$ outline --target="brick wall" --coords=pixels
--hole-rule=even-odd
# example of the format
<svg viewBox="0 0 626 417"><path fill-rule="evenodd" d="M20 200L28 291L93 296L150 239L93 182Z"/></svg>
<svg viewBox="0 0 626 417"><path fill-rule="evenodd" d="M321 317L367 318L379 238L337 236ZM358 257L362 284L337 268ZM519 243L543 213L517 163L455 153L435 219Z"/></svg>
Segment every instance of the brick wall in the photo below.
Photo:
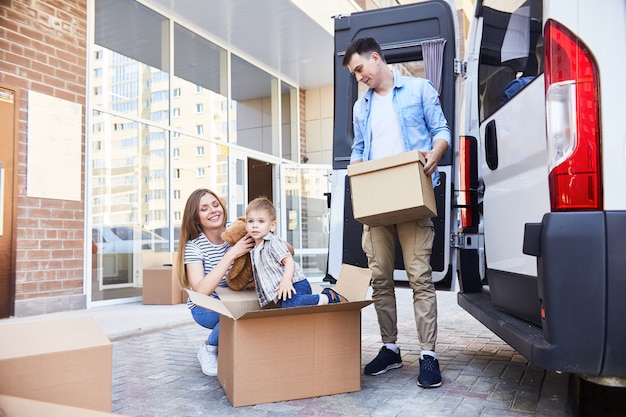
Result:
<svg viewBox="0 0 626 417"><path fill-rule="evenodd" d="M26 197L27 169L27 127L28 91L34 91L80 104L83 108L82 195L84 194L84 117L86 85L86 0L53 0L9 1L5 0L0 3L0 82L16 88L20 91L17 173L18 177L16 227L16 316L85 308L86 299L83 294L85 237L84 232L84 201L69 201Z"/></svg>

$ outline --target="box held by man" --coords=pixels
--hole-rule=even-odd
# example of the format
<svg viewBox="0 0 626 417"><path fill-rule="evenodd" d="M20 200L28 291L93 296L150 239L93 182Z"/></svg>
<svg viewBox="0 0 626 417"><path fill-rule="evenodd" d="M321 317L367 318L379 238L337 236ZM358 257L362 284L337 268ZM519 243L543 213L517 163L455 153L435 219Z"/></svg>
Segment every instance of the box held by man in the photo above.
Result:
<svg viewBox="0 0 626 417"><path fill-rule="evenodd" d="M426 162L423 154L416 150L374 160L348 165L347 170L350 182L354 219L362 223L371 226L381 226L402 223L422 218L437 216L436 202L431 178L424 173L423 166Z"/></svg>

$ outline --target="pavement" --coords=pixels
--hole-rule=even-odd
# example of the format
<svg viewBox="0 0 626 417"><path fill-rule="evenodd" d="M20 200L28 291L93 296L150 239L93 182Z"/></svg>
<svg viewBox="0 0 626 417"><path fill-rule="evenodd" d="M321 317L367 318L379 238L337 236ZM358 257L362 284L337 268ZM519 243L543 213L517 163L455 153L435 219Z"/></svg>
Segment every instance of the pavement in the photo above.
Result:
<svg viewBox="0 0 626 417"><path fill-rule="evenodd" d="M473 417L569 416L568 395L568 375L534 368L519 354L457 305L455 292L438 292L438 332L437 353L442 373L442 387L424 390L416 385L419 368L419 348L411 303L411 290L398 283L397 292L399 319L399 345L403 359L403 367L378 376L362 375L362 390L358 392L233 408L216 377L202 375L196 355L199 344L207 337L207 330L195 324L184 304L168 306L135 303L94 307L88 310L58 313L14 320L51 319L55 317L86 315L93 317L113 344L113 392L112 413L126 417L195 416L279 416L310 416L331 417L350 416L409 417L431 417L440 416ZM375 357L381 345L376 316L373 304L362 309L362 366Z"/></svg>

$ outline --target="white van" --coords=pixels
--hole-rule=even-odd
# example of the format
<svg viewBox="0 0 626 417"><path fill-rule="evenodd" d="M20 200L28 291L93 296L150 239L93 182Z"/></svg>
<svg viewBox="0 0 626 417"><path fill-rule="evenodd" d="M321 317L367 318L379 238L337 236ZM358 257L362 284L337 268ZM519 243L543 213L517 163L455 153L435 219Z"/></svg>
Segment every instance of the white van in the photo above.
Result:
<svg viewBox="0 0 626 417"><path fill-rule="evenodd" d="M347 170L352 139L351 109L361 90L341 63L346 46L355 38L373 36L380 42L387 61L400 71L429 78L440 88L441 104L451 128L454 143L440 163L442 182L435 190L439 216L435 221L437 236L431 262L438 288L452 289L459 282L458 304L538 367L570 373L601 384L624 386L626 381L626 279L626 119L622 104L626 96L626 1L614 0L599 2L591 0L477 0L464 55L461 59L457 13L452 2L435 0L335 17L335 116L328 275L335 277L341 263L368 266L360 245L361 225L353 219ZM403 280L402 261L398 252L396 277ZM440 43L433 49L433 39Z"/></svg>

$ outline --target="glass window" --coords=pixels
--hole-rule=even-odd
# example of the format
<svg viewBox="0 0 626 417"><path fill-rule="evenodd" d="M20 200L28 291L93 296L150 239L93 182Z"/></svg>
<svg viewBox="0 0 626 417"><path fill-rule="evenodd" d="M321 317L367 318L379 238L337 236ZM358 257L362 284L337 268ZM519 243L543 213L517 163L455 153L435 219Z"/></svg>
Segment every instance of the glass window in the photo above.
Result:
<svg viewBox="0 0 626 417"><path fill-rule="evenodd" d="M485 0L483 7L483 28L479 61L479 78L478 99L480 111L480 121L485 120L540 74L543 73L542 0L531 0L524 2L504 2L496 0Z"/></svg>
<svg viewBox="0 0 626 417"><path fill-rule="evenodd" d="M93 81L94 88L103 87L103 94L92 97L94 106L112 110L129 115L154 120L165 120L169 111L169 101L164 101L147 108L144 98L152 96L152 91L169 90L169 78L167 72L169 68L169 28L168 19L148 8L132 0L95 0L95 44L103 48L98 59L93 58L91 63L95 74L102 74Z"/></svg>
<svg viewBox="0 0 626 417"><path fill-rule="evenodd" d="M297 89L281 81L281 130L282 152L282 157L297 162L299 149L299 135L297 129L297 114L298 96Z"/></svg>
<svg viewBox="0 0 626 417"><path fill-rule="evenodd" d="M329 211L326 194L330 191L330 185L327 179L328 170L321 168L294 168L285 168L285 179L286 209L284 221L286 226L286 238L292 245L296 251L296 258L308 277L325 276L326 271L329 231Z"/></svg>
<svg viewBox="0 0 626 417"><path fill-rule="evenodd" d="M228 172L228 148L223 146L182 134L176 141L179 148L181 157L172 161L173 176L177 178L176 187L178 199L172 202L172 211L184 212L184 206L189 195L197 188L209 188L221 196L228 197L228 175L223 173ZM204 154L200 157L195 155L198 147L204 148ZM203 178L197 174L204 171Z"/></svg>
<svg viewBox="0 0 626 417"><path fill-rule="evenodd" d="M185 102L187 111L182 112L181 117L172 124L174 128L208 138L212 138L226 142L228 133L223 127L221 121L227 119L226 113L221 109L226 108L227 96L227 52L213 43L181 26L176 24L174 30L174 74L173 87L180 90L180 94L193 99L192 103Z"/></svg>
<svg viewBox="0 0 626 417"><path fill-rule="evenodd" d="M232 107L231 118L234 128L230 138L231 142L247 148L273 155L278 156L278 108L277 104L278 84L276 78L233 54L231 59L232 71Z"/></svg>
<svg viewBox="0 0 626 417"><path fill-rule="evenodd" d="M167 224L168 202L166 198L167 192L166 160L167 140L150 140L167 134L163 129L125 119L102 112L93 112L93 122L104 126L101 131L92 133L92 140L101 144L98 148L91 148L92 164L91 215L92 233L99 238L94 242L99 249L94 253L92 299L106 299L109 295L108 289L117 291L116 298L142 295L138 280L141 275L141 255L143 251L169 251L169 241L152 231Z"/></svg>

